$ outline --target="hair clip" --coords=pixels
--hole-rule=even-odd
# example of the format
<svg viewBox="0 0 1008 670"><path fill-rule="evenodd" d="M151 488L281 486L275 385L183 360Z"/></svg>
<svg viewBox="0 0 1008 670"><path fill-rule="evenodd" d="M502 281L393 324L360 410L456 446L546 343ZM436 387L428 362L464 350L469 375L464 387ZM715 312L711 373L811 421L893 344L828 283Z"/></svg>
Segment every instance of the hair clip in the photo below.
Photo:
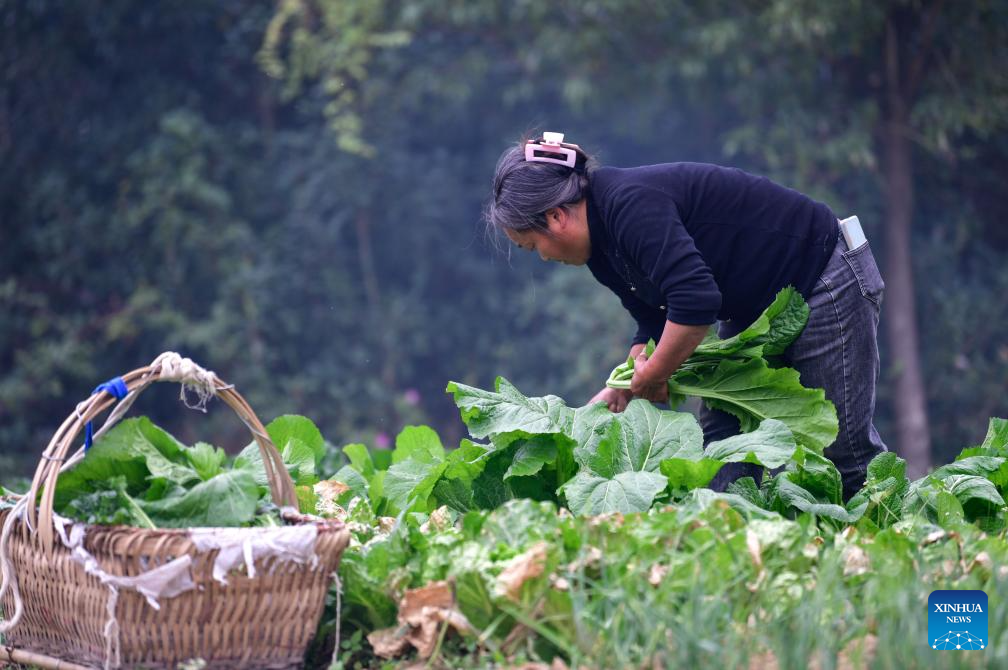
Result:
<svg viewBox="0 0 1008 670"><path fill-rule="evenodd" d="M563 143L564 134L555 132L544 132L542 138L538 140L529 140L525 146L525 160L529 162L543 162L557 164L572 168L578 171L583 171L586 159L578 144Z"/></svg>

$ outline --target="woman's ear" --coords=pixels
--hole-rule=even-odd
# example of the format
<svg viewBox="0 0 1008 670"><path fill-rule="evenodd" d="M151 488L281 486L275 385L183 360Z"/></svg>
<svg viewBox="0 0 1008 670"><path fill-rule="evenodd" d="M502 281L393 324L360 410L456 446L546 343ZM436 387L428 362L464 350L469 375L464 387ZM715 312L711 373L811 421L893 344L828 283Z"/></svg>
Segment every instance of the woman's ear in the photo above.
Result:
<svg viewBox="0 0 1008 670"><path fill-rule="evenodd" d="M548 227L553 228L554 226L561 227L566 225L567 213L566 211L559 207L549 208L545 213Z"/></svg>

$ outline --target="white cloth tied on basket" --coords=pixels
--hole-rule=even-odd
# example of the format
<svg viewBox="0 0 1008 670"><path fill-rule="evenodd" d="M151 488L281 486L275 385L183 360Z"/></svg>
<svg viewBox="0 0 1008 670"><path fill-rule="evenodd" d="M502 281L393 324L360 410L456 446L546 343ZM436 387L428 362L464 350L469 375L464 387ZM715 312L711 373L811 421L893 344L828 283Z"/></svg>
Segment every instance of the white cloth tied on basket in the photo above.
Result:
<svg viewBox="0 0 1008 670"><path fill-rule="evenodd" d="M197 550L202 553L215 549L219 550L214 563L213 578L223 584L227 583L226 574L243 562L248 575L252 579L256 576L255 559L276 558L286 562L309 563L316 568L319 560L315 550L318 531L314 523L305 525L267 528L207 528L191 529L189 536Z"/></svg>

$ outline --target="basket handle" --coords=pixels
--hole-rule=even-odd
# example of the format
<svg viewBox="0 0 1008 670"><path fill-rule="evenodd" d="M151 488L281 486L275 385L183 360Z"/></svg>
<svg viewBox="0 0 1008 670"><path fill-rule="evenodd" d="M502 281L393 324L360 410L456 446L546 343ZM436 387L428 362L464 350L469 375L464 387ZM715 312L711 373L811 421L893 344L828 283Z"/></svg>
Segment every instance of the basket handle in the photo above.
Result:
<svg viewBox="0 0 1008 670"><path fill-rule="evenodd" d="M260 450L273 502L279 506L298 506L293 482L278 452L260 421L246 401L232 386L222 381L216 374L173 352L165 352L156 358L150 365L133 370L122 377L128 393L110 417L109 426L130 407L137 395L154 382L180 382L184 387L195 387L202 401L215 394L231 407L250 431ZM47 552L52 550L54 537L53 502L57 479L71 446L85 425L117 401L109 391L101 391L82 401L58 429L40 458L27 497L28 502L38 499L38 492L42 489L42 497L38 509L32 503L27 506L28 525L36 530Z"/></svg>

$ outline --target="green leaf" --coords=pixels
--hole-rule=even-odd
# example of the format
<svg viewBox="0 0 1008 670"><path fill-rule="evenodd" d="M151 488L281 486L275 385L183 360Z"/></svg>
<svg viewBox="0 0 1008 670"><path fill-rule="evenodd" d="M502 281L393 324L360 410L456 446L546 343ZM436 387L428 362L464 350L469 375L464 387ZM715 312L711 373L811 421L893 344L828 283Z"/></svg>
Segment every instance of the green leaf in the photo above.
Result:
<svg viewBox="0 0 1008 670"><path fill-rule="evenodd" d="M571 511L579 515L592 515L613 512L628 513L645 511L650 508L655 496L667 487L668 481L663 475L654 472L642 471L621 472L612 477L604 477L585 471L581 471L563 487Z"/></svg>
<svg viewBox="0 0 1008 670"><path fill-rule="evenodd" d="M142 509L139 504L127 491L127 482L125 476L113 476L105 482L106 489L80 495L72 500L66 507L65 513L69 517L89 524L118 525L147 528L156 528L155 524Z"/></svg>
<svg viewBox="0 0 1008 670"><path fill-rule="evenodd" d="M444 460L445 450L437 433L428 426L407 426L397 435L395 449L392 454L392 463L396 464L408 459L417 453Z"/></svg>
<svg viewBox="0 0 1008 670"><path fill-rule="evenodd" d="M594 453L579 451L575 456L583 468L562 487L572 512L579 515L601 513L610 511L637 512L649 509L655 496L665 488L668 479L657 473L662 455L673 455L681 444L672 438L680 433L673 430L667 431L659 427L670 425L660 421L639 423L643 417L654 417L642 407L638 412L609 423L607 428ZM653 412L661 412L645 401L638 401L652 407Z"/></svg>
<svg viewBox="0 0 1008 670"><path fill-rule="evenodd" d="M957 474L982 476L991 481L999 491L1004 491L1008 485L1008 458L978 455L963 458L938 468L930 475L936 478L941 479Z"/></svg>
<svg viewBox="0 0 1008 670"><path fill-rule="evenodd" d="M198 474L203 481L207 480L220 473L228 457L224 451L205 442L198 442L191 448L185 448L184 453L189 463Z"/></svg>
<svg viewBox="0 0 1008 670"><path fill-rule="evenodd" d="M289 444L299 444L311 451L314 460L312 467L314 473L320 465L325 454L325 442L319 430L311 420L303 416L297 415L283 415L270 422L266 427L267 432L275 447L282 453Z"/></svg>
<svg viewBox="0 0 1008 670"><path fill-rule="evenodd" d="M763 356L776 356L782 354L790 344L800 336L806 326L810 310L801 295L794 288L789 286L780 291L773 302L765 311L770 323L769 331L766 336L763 351Z"/></svg>
<svg viewBox="0 0 1008 670"><path fill-rule="evenodd" d="M389 471L379 469L371 479L369 483L369 497L372 506L378 514L379 508L385 498L385 479Z"/></svg>
<svg viewBox="0 0 1008 670"><path fill-rule="evenodd" d="M786 473L786 477L791 481L812 494L817 500L830 502L838 505L842 504L842 477L833 462L823 456L809 451L803 448L799 448L794 459L795 469Z"/></svg>
<svg viewBox="0 0 1008 670"><path fill-rule="evenodd" d="M59 513L74 497L106 489L105 482L122 475L131 494L138 495L148 487L147 478L163 478L180 487L201 480L200 476L183 455L184 446L163 430L157 427L145 416L125 420L116 425L95 442L80 463L60 476L54 496L54 507Z"/></svg>
<svg viewBox="0 0 1008 670"><path fill-rule="evenodd" d="M719 470L724 466L724 462L707 458L701 458L697 460L682 458L670 458L662 461L660 465L660 473L667 478L669 488L674 491L679 490L690 490L705 487L711 482Z"/></svg>
<svg viewBox="0 0 1008 670"><path fill-rule="evenodd" d="M618 417L609 410L605 403L600 402L575 409L570 435L576 443L575 451L594 452L598 443L602 438L609 423Z"/></svg>
<svg viewBox="0 0 1008 670"><path fill-rule="evenodd" d="M503 477L511 465L511 457L508 449L504 451L493 452L488 456L483 470L474 480L472 486L472 500L477 507L483 509L495 509L514 498L514 493Z"/></svg>
<svg viewBox="0 0 1008 670"><path fill-rule="evenodd" d="M376 469L370 453L364 444L356 443L344 446L342 450L349 460L352 467L356 470L368 480L373 477Z"/></svg>
<svg viewBox="0 0 1008 670"><path fill-rule="evenodd" d="M474 500L472 484L461 479L453 479L441 478L434 486L432 494L439 505L444 505L460 513L465 513L478 508Z"/></svg>
<svg viewBox="0 0 1008 670"><path fill-rule="evenodd" d="M803 331L808 319L809 309L801 295L793 287L789 286L778 292L775 299L751 325L733 337L721 340L712 331L686 362L687 364L710 357L750 358L755 357L780 355Z"/></svg>
<svg viewBox="0 0 1008 670"><path fill-rule="evenodd" d="M447 453L446 460L448 465L443 476L450 479L458 479L470 482L482 472L486 464L488 450L486 446L475 443L467 439L463 439L457 449Z"/></svg>
<svg viewBox="0 0 1008 670"><path fill-rule="evenodd" d="M955 474L941 480L949 492L953 494L962 505L968 519L972 521L979 516L988 516L992 515L1005 506L1005 502L991 481L982 476Z"/></svg>
<svg viewBox="0 0 1008 670"><path fill-rule="evenodd" d="M819 453L836 439L838 427L835 406L825 398L823 389L805 389L799 382L798 372L790 368L770 369L763 359L753 359L743 362L725 360L712 372L697 375L689 372L678 372L669 383L669 393L701 397L710 408L725 411L737 417L744 432L752 431L765 419L776 419L786 424L799 443Z"/></svg>
<svg viewBox="0 0 1008 670"><path fill-rule="evenodd" d="M281 457L295 485L302 486L314 484L317 480L315 465L315 451L307 444L298 438L289 438L280 449ZM268 488L269 484L258 443L254 441L242 450L235 459L233 468L249 471L257 483L264 490Z"/></svg>
<svg viewBox="0 0 1008 670"><path fill-rule="evenodd" d="M295 487L295 492L298 502L298 511L303 514L311 514L313 515L318 513L318 507L319 497L311 486L302 485Z"/></svg>
<svg viewBox="0 0 1008 670"><path fill-rule="evenodd" d="M838 504L820 501L814 495L786 477L786 473L782 473L777 480L776 494L785 505L793 507L803 512L809 513L819 517L829 518L839 522L851 524L856 523L863 515L867 505L862 506L849 510Z"/></svg>
<svg viewBox="0 0 1008 670"><path fill-rule="evenodd" d="M517 450L513 457L513 461L504 475L505 480L518 476L529 476L537 474L545 465L554 463L557 456L557 448L555 442L547 437L537 436L532 438L517 440Z"/></svg>
<svg viewBox="0 0 1008 670"><path fill-rule="evenodd" d="M984 440L981 446L983 448L1008 451L1008 420L1000 418L990 418L988 430ZM1004 454L1008 457L1008 452Z"/></svg>
<svg viewBox="0 0 1008 670"><path fill-rule="evenodd" d="M638 470L657 471L661 460L697 456L703 452L703 431L692 414L658 409L650 402L636 398L616 420L624 435L622 441L624 448L620 453L619 470Z"/></svg>
<svg viewBox="0 0 1008 670"><path fill-rule="evenodd" d="M206 481L200 482L182 495L139 504L149 516L159 527L228 527L241 526L250 522L255 515L260 493L259 487L252 474L245 470L233 470L224 472Z"/></svg>
<svg viewBox="0 0 1008 670"><path fill-rule="evenodd" d="M863 488L848 501L847 509L852 510L866 504L864 518L871 522L878 529L884 529L895 523L902 517L905 497L910 485L905 473L907 463L893 452L885 452L875 457L868 465L866 482Z"/></svg>
<svg viewBox="0 0 1008 670"><path fill-rule="evenodd" d="M341 504L355 496L360 497L367 500L369 488L368 482L363 475L350 465L345 465L331 478L347 485L350 490L343 495L346 497L336 501Z"/></svg>
<svg viewBox="0 0 1008 670"><path fill-rule="evenodd" d="M713 505L720 502L725 503L748 519L781 519L780 515L757 505L739 494L717 492L704 488L691 490L680 503L678 508L684 511L694 510L699 511L707 510Z"/></svg>
<svg viewBox="0 0 1008 670"><path fill-rule="evenodd" d="M756 430L713 442L708 445L703 454L706 458L726 462L743 462L759 464L771 469L779 467L790 461L795 454L797 446L791 431L785 423L774 419L764 419Z"/></svg>
<svg viewBox="0 0 1008 670"><path fill-rule="evenodd" d="M427 500L438 480L447 467L445 460L437 460L428 455L425 460L417 451L412 458L393 464L389 469L384 479L384 494L397 509L412 511L427 511Z"/></svg>
<svg viewBox="0 0 1008 670"><path fill-rule="evenodd" d="M446 390L451 393L472 436L479 439L495 436L506 436L515 432L528 436L539 434L569 434L575 413L560 398L551 395L539 398L527 398L503 377L497 377L495 384L495 393L453 382L449 383Z"/></svg>
<svg viewBox="0 0 1008 670"><path fill-rule="evenodd" d="M727 488L727 492L738 495L758 507L763 508L767 508L767 502L761 490L757 485L753 477L745 476L731 483Z"/></svg>
<svg viewBox="0 0 1008 670"><path fill-rule="evenodd" d="M658 472L663 462L671 459L700 460L703 456L703 438L701 429L692 415L659 409L647 400L635 399L630 402L625 411L613 418L591 408L577 417L575 433L584 441L574 452L574 459L583 467L562 489L572 511L579 515L602 511L643 511L650 508L655 496L667 485L668 479Z"/></svg>

